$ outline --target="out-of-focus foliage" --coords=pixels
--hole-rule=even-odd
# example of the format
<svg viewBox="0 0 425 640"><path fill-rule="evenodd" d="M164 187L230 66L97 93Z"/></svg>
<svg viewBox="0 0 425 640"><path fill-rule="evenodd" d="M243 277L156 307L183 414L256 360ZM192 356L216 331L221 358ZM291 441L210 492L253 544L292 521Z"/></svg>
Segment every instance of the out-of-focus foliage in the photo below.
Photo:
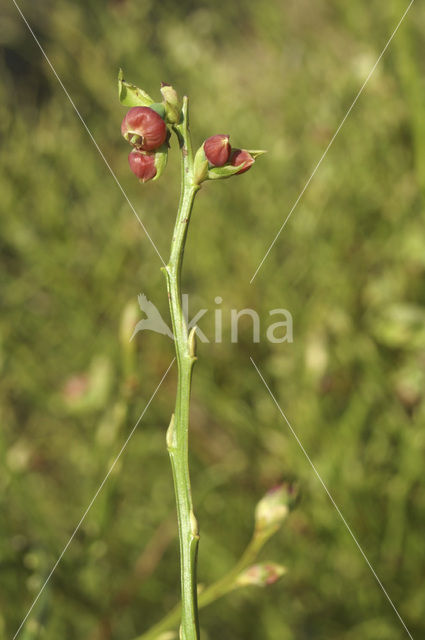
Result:
<svg viewBox="0 0 425 640"><path fill-rule="evenodd" d="M127 169L128 147L119 135L124 110L117 99L116 78L120 65L129 79L159 99L159 81L167 81L191 97L194 144L216 133L230 133L233 145L270 150L248 174L221 183L207 184L198 196L187 248L184 283L193 310L209 308L199 326L212 339L215 307L223 308L224 336L222 344L200 344L193 390L191 458L195 502L201 528L200 581L208 584L230 568L251 534L253 507L266 488L285 478L297 478L302 488L302 502L270 545L265 556L288 567L284 579L263 591L238 591L201 612L204 639L337 640L397 640L407 636L249 361L252 354L415 638L425 635L424 524L425 243L423 209L425 189L425 8L416 2L252 285L248 282L406 7L407 0L341 2L322 0L204 2L22 0L21 7L84 119L165 260L178 196L179 162L174 143L164 178L142 188ZM1 438L0 623L2 637L11 638L171 360L173 346L167 337L143 331L129 345L121 318L138 320L136 295L142 292L168 317L160 261L12 3L4 0L0 24L1 246ZM129 640L165 614L178 598L177 548L173 490L164 440L174 398L175 370L171 370L30 616L21 638ZM270 308L289 308L294 320L294 344L270 344L265 338ZM261 316L261 343L253 344L248 318L235 345L229 341L229 309L255 308Z"/></svg>

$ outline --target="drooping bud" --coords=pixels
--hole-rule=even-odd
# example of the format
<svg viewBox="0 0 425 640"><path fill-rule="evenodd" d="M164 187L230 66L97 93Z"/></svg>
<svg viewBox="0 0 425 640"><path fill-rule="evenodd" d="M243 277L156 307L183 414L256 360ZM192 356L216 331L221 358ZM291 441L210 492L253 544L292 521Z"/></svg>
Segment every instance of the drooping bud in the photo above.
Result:
<svg viewBox="0 0 425 640"><path fill-rule="evenodd" d="M206 157L211 165L218 167L225 165L229 161L231 150L231 146L229 142L229 136L220 134L209 137L203 144Z"/></svg>
<svg viewBox="0 0 425 640"><path fill-rule="evenodd" d="M142 182L146 182L149 180L157 180L162 174L167 164L168 158L168 146L165 144L154 152L145 152L138 149L133 149L129 155L129 163L132 171Z"/></svg>
<svg viewBox="0 0 425 640"><path fill-rule="evenodd" d="M165 122L158 113L149 107L133 107L127 113L123 120L121 127L122 135L127 141L138 149L145 151L151 151L156 149L162 145L165 141L167 136L167 128Z"/></svg>
<svg viewBox="0 0 425 640"><path fill-rule="evenodd" d="M273 488L267 492L263 498L258 502L255 512L255 534L263 536L267 538L274 534L278 530L288 514L290 510L294 505L298 494L296 487L291 484L286 483Z"/></svg>
<svg viewBox="0 0 425 640"><path fill-rule="evenodd" d="M151 153L143 152L137 149L133 149L129 154L128 159L131 171L144 183L156 177L157 171L155 164L155 154Z"/></svg>
<svg viewBox="0 0 425 640"><path fill-rule="evenodd" d="M236 580L236 584L239 586L246 586L250 585L263 587L275 583L280 577L286 573L286 568L278 564L269 562L271 563L261 563L253 565L241 573Z"/></svg>
<svg viewBox="0 0 425 640"><path fill-rule="evenodd" d="M230 160L230 164L235 167L242 165L245 165L241 169L237 174L241 174L247 171L254 164L255 160L247 150L241 149L235 149L231 154Z"/></svg>

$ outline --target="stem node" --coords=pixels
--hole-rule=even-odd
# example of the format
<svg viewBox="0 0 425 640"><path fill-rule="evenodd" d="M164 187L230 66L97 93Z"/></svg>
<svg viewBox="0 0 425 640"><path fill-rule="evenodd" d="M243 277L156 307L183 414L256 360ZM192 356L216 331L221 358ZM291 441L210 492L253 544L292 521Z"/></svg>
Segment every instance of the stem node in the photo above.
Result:
<svg viewBox="0 0 425 640"><path fill-rule="evenodd" d="M175 416L173 412L166 434L166 439L167 447L169 451L174 448L175 448Z"/></svg>
<svg viewBox="0 0 425 640"><path fill-rule="evenodd" d="M196 334L197 328L195 325L190 331L188 339L188 345L189 353L190 357L194 360L196 360Z"/></svg>

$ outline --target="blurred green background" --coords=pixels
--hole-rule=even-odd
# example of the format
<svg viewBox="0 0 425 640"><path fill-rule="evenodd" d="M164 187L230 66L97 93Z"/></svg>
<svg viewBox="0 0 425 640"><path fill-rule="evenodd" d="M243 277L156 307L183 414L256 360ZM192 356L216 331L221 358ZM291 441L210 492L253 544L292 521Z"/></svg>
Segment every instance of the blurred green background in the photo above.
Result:
<svg viewBox="0 0 425 640"><path fill-rule="evenodd" d="M286 564L289 573L272 587L240 590L201 612L203 639L334 640L396 640L408 637L248 359L254 357L415 639L425 636L424 456L425 306L425 242L423 218L425 187L425 6L415 3L253 284L248 282L406 7L407 1L267 0L199 1L22 1L20 6L162 255L167 256L179 189L179 159L174 143L165 176L156 183L141 186L127 168L128 147L119 134L124 110L117 100L116 77L120 65L128 79L159 98L159 81L168 81L191 98L194 145L215 133L229 133L235 146L270 150L247 175L203 187L197 198L187 249L183 281L193 309L210 309L199 325L212 338L214 298L221 295L225 319L231 309L255 308L262 318L262 342L254 345L249 321L241 322L240 342L231 345L227 323L222 344L200 344L193 388L191 454L194 500L201 527L200 582L209 584L233 565L251 534L254 505L266 490L281 479L297 479L303 497L281 532L269 544L262 557ZM0 637L11 638L169 364L173 351L170 339L147 331L128 344L129 325L142 318L136 298L141 291L168 317L161 263L11 1L2 0L0 25L1 245L1 533ZM21 639L131 640L165 614L178 600L178 551L172 483L164 438L174 400L176 369L169 374L21 632ZM294 343L270 344L265 338L269 309L285 307L294 315Z"/></svg>

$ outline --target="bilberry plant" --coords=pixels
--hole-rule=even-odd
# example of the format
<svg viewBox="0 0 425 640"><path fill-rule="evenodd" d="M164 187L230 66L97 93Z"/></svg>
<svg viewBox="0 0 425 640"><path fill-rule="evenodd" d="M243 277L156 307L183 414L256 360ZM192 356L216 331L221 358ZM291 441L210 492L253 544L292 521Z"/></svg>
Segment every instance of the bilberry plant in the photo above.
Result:
<svg viewBox="0 0 425 640"><path fill-rule="evenodd" d="M125 81L120 70L119 79L119 97L122 104L130 108L123 120L121 129L123 137L132 147L129 156L130 169L142 183L159 179L165 170L171 135L175 134L181 153L181 191L168 264L162 269L166 280L178 370L175 410L168 427L166 440L172 468L176 498L180 547L181 587L181 604L153 628L138 638L155 638L176 624L176 617L181 619L180 636L181 640L199 640L197 578L196 568L199 538L199 529L192 502L188 457L189 406L192 373L196 358L196 327L188 330L182 307L181 276L185 245L194 199L202 184L211 180L225 179L248 171L264 151L259 150L231 149L229 135L218 134L209 136L194 154L189 129L188 100L186 96L180 101L175 90L168 84L161 84L162 102L156 102L143 90ZM236 566L223 578L203 591L199 598L199 606L203 606L239 586L251 584L263 585L272 583L284 572L283 568L273 563L253 564L261 547L276 530L285 517L292 501L293 487L281 486L257 505L256 525L252 540Z"/></svg>

